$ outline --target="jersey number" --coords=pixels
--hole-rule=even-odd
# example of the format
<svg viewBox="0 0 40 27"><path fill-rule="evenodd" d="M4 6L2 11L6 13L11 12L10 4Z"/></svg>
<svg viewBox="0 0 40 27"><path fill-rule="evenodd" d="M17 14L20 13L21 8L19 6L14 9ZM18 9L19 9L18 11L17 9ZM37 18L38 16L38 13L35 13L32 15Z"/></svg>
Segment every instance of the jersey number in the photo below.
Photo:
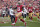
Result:
<svg viewBox="0 0 40 27"><path fill-rule="evenodd" d="M18 6L17 11L20 11L20 7L19 8Z"/></svg>

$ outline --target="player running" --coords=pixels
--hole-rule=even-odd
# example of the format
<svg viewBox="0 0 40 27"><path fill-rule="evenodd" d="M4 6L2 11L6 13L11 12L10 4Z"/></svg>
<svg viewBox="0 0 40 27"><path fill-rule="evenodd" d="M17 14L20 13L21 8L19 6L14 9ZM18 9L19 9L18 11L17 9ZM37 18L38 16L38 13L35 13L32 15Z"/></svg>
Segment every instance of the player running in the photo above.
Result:
<svg viewBox="0 0 40 27"><path fill-rule="evenodd" d="M16 23L14 23L15 19L15 13L13 9L11 8L13 7L10 7L9 12L12 24L11 25Z"/></svg>
<svg viewBox="0 0 40 27"><path fill-rule="evenodd" d="M38 18L39 19L40 18L39 15L39 9L36 5L35 7L35 11Z"/></svg>
<svg viewBox="0 0 40 27"><path fill-rule="evenodd" d="M6 13L5 8L2 9L2 15L4 19Z"/></svg>
<svg viewBox="0 0 40 27"><path fill-rule="evenodd" d="M26 15L27 11L25 7L24 6L23 15L24 21L26 19Z"/></svg>
<svg viewBox="0 0 40 27"><path fill-rule="evenodd" d="M33 8L31 4L30 3L28 8L29 14L29 18L31 22L33 20L32 16L33 12Z"/></svg>
<svg viewBox="0 0 40 27"><path fill-rule="evenodd" d="M3 7L1 11L2 12L3 22L4 23L6 23L4 19L5 19L4 16L5 18L6 10L5 9L7 8Z"/></svg>
<svg viewBox="0 0 40 27"><path fill-rule="evenodd" d="M17 8L17 14L15 15L16 17L15 22L16 24L18 17L20 20L21 21L25 24L26 27L26 22L21 18L23 9L23 5L20 4L22 3L18 3ZM13 25L15 25L14 23Z"/></svg>

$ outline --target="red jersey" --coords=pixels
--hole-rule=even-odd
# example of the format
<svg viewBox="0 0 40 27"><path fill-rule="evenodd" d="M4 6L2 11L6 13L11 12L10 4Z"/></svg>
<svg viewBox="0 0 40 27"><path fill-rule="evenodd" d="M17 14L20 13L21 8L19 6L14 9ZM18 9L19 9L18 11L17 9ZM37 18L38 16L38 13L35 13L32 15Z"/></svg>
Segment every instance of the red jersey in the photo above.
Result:
<svg viewBox="0 0 40 27"><path fill-rule="evenodd" d="M23 5L19 5L21 6L17 5L17 12L21 12L22 10Z"/></svg>
<svg viewBox="0 0 40 27"><path fill-rule="evenodd" d="M33 9L32 7L28 7L29 14L30 13L32 13Z"/></svg>
<svg viewBox="0 0 40 27"><path fill-rule="evenodd" d="M36 13L40 12L39 11L39 9L35 9Z"/></svg>

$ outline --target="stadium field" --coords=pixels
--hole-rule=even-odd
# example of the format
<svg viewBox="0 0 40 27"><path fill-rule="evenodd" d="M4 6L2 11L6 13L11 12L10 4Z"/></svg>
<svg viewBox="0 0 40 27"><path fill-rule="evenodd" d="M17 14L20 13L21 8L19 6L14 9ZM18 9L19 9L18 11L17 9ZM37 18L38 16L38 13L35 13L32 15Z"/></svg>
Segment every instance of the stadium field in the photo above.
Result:
<svg viewBox="0 0 40 27"><path fill-rule="evenodd" d="M25 20L27 24L27 27L40 27L40 20L37 19L37 17L33 17L33 21L29 21L31 20L27 17L29 16L27 16L26 20ZM8 17L6 17L4 18L5 22L7 22L5 21L10 22L8 23L0 23L0 27L3 26L12 26L14 25L11 25L10 18ZM13 26L20 26L24 26L23 22L20 22L19 24L19 19L16 24ZM1 18L0 16L0 22L4 21L3 20L2 16ZM9 21L7 21L7 20L8 20Z"/></svg>

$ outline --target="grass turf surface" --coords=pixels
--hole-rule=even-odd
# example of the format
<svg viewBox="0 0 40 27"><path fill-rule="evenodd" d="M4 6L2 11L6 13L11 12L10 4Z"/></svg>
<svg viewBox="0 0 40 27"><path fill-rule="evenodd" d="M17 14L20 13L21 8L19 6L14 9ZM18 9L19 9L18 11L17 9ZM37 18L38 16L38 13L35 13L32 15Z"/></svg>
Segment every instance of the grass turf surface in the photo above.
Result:
<svg viewBox="0 0 40 27"><path fill-rule="evenodd" d="M40 27L40 21L37 20L37 17L33 17L33 22L31 21L30 23L29 17L28 19L28 15L26 19L27 20L25 20L27 24L28 27ZM12 26L11 23L11 22L7 23L0 23L0 26ZM19 21L18 23L19 19L16 24L13 26L24 26L24 23L23 22L19 23ZM4 17L7 18L9 17ZM1 16L0 18L2 18ZM35 22L34 23L34 21L35 21Z"/></svg>

